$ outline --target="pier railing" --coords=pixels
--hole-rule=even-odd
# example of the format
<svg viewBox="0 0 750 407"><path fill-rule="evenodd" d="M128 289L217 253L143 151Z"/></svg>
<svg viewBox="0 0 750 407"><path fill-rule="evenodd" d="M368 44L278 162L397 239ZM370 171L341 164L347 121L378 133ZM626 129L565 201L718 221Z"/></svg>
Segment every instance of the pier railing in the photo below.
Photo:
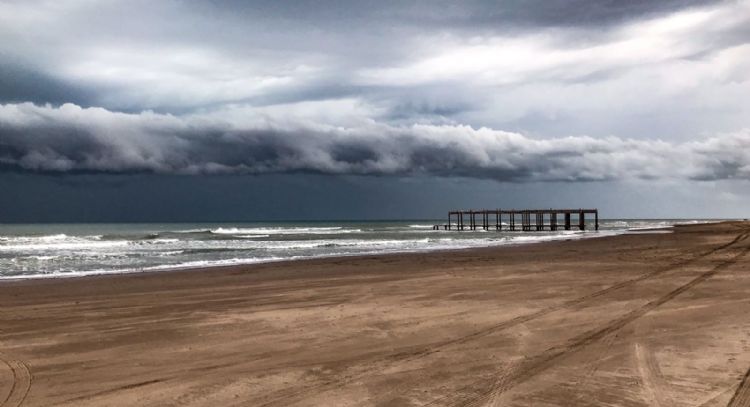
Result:
<svg viewBox="0 0 750 407"><path fill-rule="evenodd" d="M433 230L475 230L479 229L488 230L493 229L497 230L524 231L554 231L562 229L570 231L573 226L580 230L586 230L586 215L594 215L594 229L599 230L598 209L580 209L550 209L518 210L514 209L508 210L499 209L463 210L456 210L448 212L448 224L433 225ZM561 215L563 222L558 224L558 215ZM453 220L455 216L455 224Z"/></svg>

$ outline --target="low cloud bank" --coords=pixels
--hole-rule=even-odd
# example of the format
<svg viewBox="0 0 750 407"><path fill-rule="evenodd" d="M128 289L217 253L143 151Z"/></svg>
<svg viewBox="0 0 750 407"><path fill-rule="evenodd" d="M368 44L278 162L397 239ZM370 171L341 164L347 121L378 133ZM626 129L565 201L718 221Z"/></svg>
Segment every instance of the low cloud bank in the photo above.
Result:
<svg viewBox="0 0 750 407"><path fill-rule="evenodd" d="M364 119L347 126L337 126L315 121L266 116L235 121L220 114L175 116L148 112L129 114L67 104L58 107L22 103L0 105L0 165L22 171L61 172L101 172L116 173L149 172L171 174L248 174L309 172L330 174L459 176L517 182L530 181L587 181L625 179L676 179L713 180L750 178L750 129L693 142L683 143L616 138L571 137L548 139L533 139L517 133L458 125L431 125L395 126Z"/></svg>

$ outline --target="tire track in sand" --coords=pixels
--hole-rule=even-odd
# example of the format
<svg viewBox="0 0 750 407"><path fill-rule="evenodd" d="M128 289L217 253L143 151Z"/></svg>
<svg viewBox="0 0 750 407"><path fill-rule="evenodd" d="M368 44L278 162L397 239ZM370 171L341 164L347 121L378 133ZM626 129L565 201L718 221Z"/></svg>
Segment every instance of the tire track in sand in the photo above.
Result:
<svg viewBox="0 0 750 407"><path fill-rule="evenodd" d="M26 398L30 390L33 378L27 365L22 361L7 358L4 353L0 353L0 360L7 368L10 374L11 378L9 389L6 396L0 403L0 407L17 407L22 405Z"/></svg>
<svg viewBox="0 0 750 407"><path fill-rule="evenodd" d="M748 369L733 396L728 403L727 407L750 407L750 369Z"/></svg>
<svg viewBox="0 0 750 407"><path fill-rule="evenodd" d="M672 406L671 397L665 392L666 384L663 375L654 354L652 350L637 341L634 345L634 350L636 358L638 371L640 375L643 389L651 406L662 407Z"/></svg>
<svg viewBox="0 0 750 407"><path fill-rule="evenodd" d="M569 340L563 345L552 347L537 355L527 358L524 362L502 374L488 390L476 393L467 397L460 395L468 392L465 390L475 386L468 386L455 394L459 396L452 395L435 400L425 405L453 405L469 407L475 407L486 405L501 394L513 387L524 382L551 367L554 362L572 353L582 349L631 323L651 311L710 278L722 270L732 265L749 252L750 247L744 247L740 253L722 262L716 266L666 294L623 315L596 329L585 332ZM741 393L741 400L750 399L750 385L745 379L737 394ZM749 236L746 232L734 240L735 243L744 240ZM748 407L750 404L737 404L737 406Z"/></svg>
<svg viewBox="0 0 750 407"><path fill-rule="evenodd" d="M640 319L635 325L635 342L633 343L632 350L637 370L640 376L640 381L644 395L648 400L650 405L661 407L673 407L675 398L657 360L653 347L648 345L647 341L637 339L644 338L643 332L649 333L654 331L654 317Z"/></svg>
<svg viewBox="0 0 750 407"><path fill-rule="evenodd" d="M597 345L598 349L586 358L583 363L583 374L571 383L570 390L579 389L584 386L594 377L601 366L617 338L617 333L611 333L602 338ZM495 392L493 397L485 404L490 407L500 407L504 405L503 401L503 396L508 396L508 393ZM500 376L500 379L490 385L493 389L502 388L510 378L511 369L505 368L506 372ZM585 399L585 394L580 392L576 392L570 396L574 401L572 405L581 404ZM518 362L511 366L515 368L520 367Z"/></svg>
<svg viewBox="0 0 750 407"><path fill-rule="evenodd" d="M461 344L493 334L539 318L554 312L581 305L588 301L598 298L621 289L629 287L638 283L661 275L673 270L683 267L728 248L745 239L750 235L746 230L730 241L694 255L686 259L677 261L627 280L616 283L608 287L580 297L527 314L513 318L463 336L431 344L420 350L390 355L372 362L380 363L406 362L422 358L451 346ZM339 380L331 379L327 380L323 383L315 384L284 394L280 394L260 404L259 407L264 407L280 403L285 405L298 399L308 397L310 392L321 393L358 380L379 369L375 367L356 372Z"/></svg>
<svg viewBox="0 0 750 407"><path fill-rule="evenodd" d="M527 317L534 316L528 320L534 319L561 309L574 307L590 299L601 296L621 288L627 287L641 281L649 279L680 267L683 267L698 260L714 254L750 237L750 232L743 232L730 241L687 259L622 282L599 291L564 303L557 307L551 307L537 312L512 319L500 324L507 328L517 325L516 321L520 319L525 323ZM501 395L507 390L513 387L518 383L512 383L513 375L518 373L519 369L524 369L524 362L533 364L535 358L525 358L521 361L516 360L503 369L503 373L496 380L490 384L489 399L482 403L490 406L499 405ZM445 405L462 405L459 400L465 400L466 389L470 392L473 388L481 387L480 382L487 382L483 379L477 381L448 397L451 401L441 398L439 404L446 400ZM597 355L611 347L616 337L616 329L605 333L597 338L602 345ZM594 358L589 361L584 378L575 383L574 387L586 382L598 369L601 359ZM715 272L717 268L723 268L728 265L723 263L706 273ZM666 396L660 393L659 400L670 400ZM742 254L730 260L733 264ZM472 338L484 336L472 335ZM476 404L466 404L472 406Z"/></svg>
<svg viewBox="0 0 750 407"><path fill-rule="evenodd" d="M580 389L586 386L596 375L605 359L610 353L612 347L617 337L617 333L613 333L606 336L600 341L599 348L592 356L588 358L585 365L584 374L572 383L571 389ZM576 391L572 397L576 400L576 404L582 404L585 400L585 394L580 391Z"/></svg>
<svg viewBox="0 0 750 407"><path fill-rule="evenodd" d="M441 342L418 354L420 356L429 354L451 345L464 343L474 339L477 339L491 334L547 315L553 312L577 306L585 302L633 285L639 282L656 277L662 274L687 265L716 253L748 238L750 233L746 232L740 234L728 243L723 244L687 259L679 261L658 269L618 283L598 291L555 305L540 310L529 314L519 316L464 336Z"/></svg>
<svg viewBox="0 0 750 407"><path fill-rule="evenodd" d="M697 403L695 407L704 407L715 406L716 402L719 398L723 396L727 393L731 393L734 389L733 387L729 387L722 390L715 391Z"/></svg>

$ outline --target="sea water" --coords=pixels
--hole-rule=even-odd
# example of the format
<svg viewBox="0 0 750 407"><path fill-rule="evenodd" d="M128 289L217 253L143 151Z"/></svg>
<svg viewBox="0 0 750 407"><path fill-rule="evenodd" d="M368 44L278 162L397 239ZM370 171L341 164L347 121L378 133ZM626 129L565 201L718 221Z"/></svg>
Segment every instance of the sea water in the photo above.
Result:
<svg viewBox="0 0 750 407"><path fill-rule="evenodd" d="M599 231L586 230L531 232L484 230L458 232L432 229L432 225L445 221L289 222L142 224L0 224L0 279L77 276L93 274L133 272L222 265L243 264L310 258L456 249L514 244L524 244L552 240L585 238L616 234L647 228L668 227L677 223L695 223L703 220L687 220L663 219L659 220L601 220Z"/></svg>

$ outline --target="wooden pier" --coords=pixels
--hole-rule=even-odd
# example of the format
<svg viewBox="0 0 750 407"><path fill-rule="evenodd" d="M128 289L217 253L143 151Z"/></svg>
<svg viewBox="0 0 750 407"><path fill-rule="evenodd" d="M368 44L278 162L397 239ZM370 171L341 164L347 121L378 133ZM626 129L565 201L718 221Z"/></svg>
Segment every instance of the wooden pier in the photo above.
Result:
<svg viewBox="0 0 750 407"><path fill-rule="evenodd" d="M449 212L447 224L433 226L433 230L474 230L481 229L485 230L536 231L554 231L562 229L569 230L573 227L582 231L586 229L586 215L594 215L594 231L599 229L598 209L546 209L524 210L483 209L481 210L458 210ZM563 223L558 223L558 215L562 215ZM455 216L455 224L453 221Z"/></svg>

